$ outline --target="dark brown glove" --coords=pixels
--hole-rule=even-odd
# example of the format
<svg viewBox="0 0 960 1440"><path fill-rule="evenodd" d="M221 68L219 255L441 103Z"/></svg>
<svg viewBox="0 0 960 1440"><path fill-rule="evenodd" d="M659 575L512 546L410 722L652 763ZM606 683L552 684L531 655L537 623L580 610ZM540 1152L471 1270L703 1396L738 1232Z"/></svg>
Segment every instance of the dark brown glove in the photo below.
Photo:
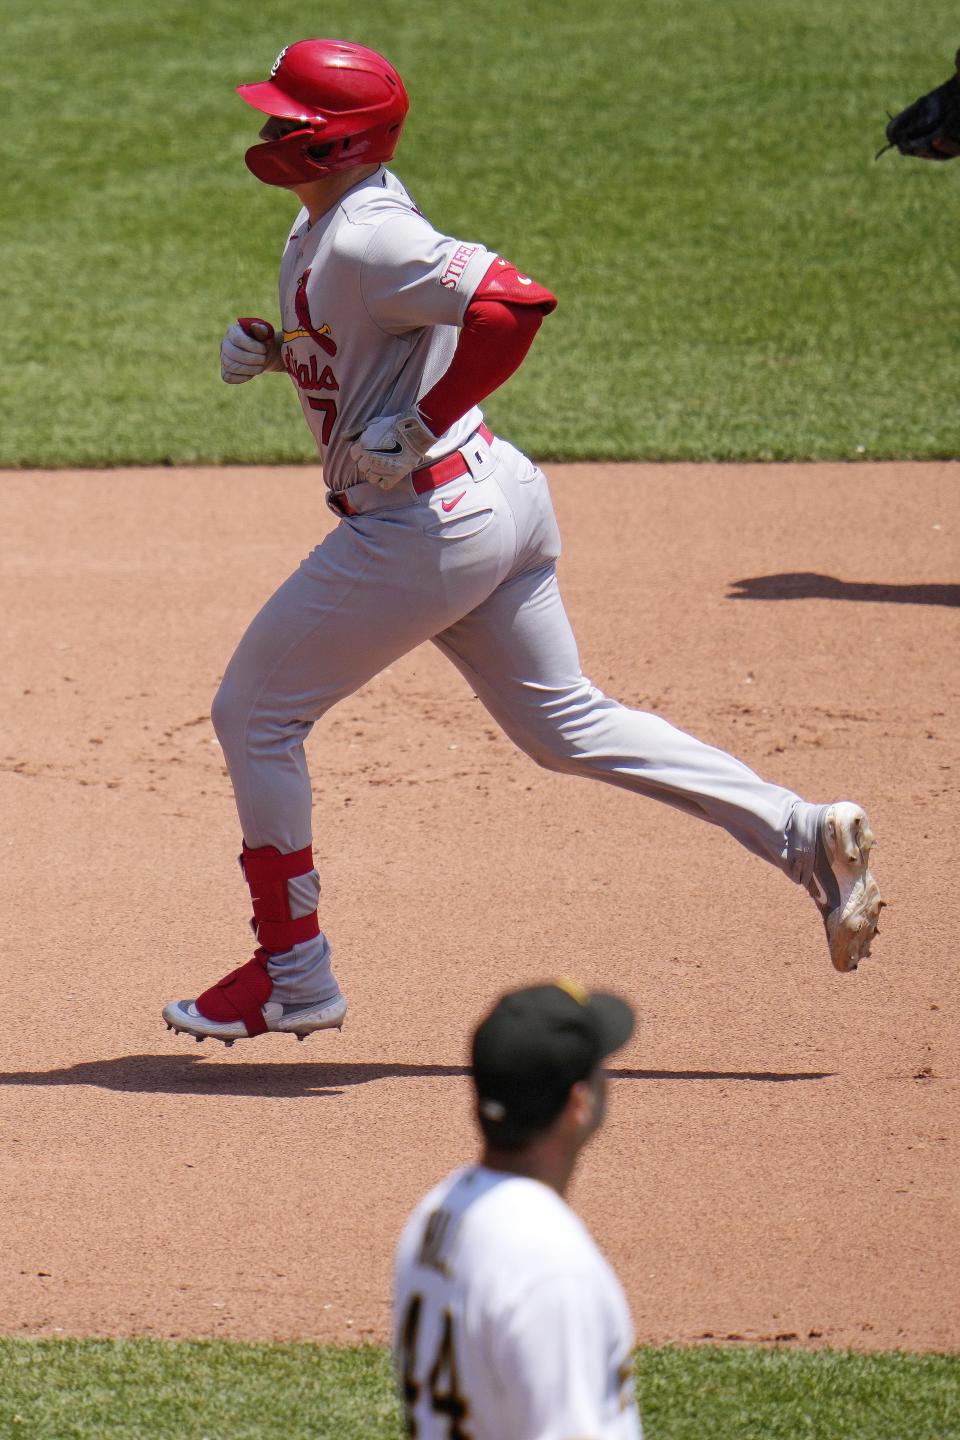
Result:
<svg viewBox="0 0 960 1440"><path fill-rule="evenodd" d="M960 155L960 50L955 59L956 72L945 83L919 98L891 119L886 128L887 145L877 155L895 147L904 155L925 159L943 161Z"/></svg>

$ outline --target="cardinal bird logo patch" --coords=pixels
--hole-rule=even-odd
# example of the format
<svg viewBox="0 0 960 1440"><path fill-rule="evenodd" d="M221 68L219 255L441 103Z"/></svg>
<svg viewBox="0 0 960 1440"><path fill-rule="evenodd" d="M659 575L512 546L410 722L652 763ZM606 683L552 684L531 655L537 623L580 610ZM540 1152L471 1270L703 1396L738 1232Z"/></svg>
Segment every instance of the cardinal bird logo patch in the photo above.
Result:
<svg viewBox="0 0 960 1440"><path fill-rule="evenodd" d="M296 330L284 330L283 335L284 344L299 338L311 338L328 356L336 356L338 348L328 325L322 324L319 328L314 325L310 315L306 289L311 270L309 266L303 272L298 281L294 299L294 307L299 326Z"/></svg>

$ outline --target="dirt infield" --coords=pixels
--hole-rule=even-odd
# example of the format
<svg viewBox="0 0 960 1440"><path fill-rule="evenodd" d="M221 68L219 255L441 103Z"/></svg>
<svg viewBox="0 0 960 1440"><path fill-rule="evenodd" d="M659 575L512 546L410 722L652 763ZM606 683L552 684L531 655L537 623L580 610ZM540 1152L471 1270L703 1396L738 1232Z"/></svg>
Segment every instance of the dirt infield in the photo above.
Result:
<svg viewBox="0 0 960 1440"><path fill-rule="evenodd" d="M389 670L316 729L311 744L323 917L352 1007L344 1033L203 1047L164 1031L161 1004L197 991L250 955L235 809L207 714L218 677L247 619L331 524L312 470L3 473L1 794L4 856L0 1063L0 1331L16 1334L208 1336L384 1340L388 1331L390 1254L400 1222L428 1183L473 1153L464 1049L470 1024L504 986L564 972L626 992L643 1015L638 1037L614 1063L610 1122L583 1163L573 1198L624 1279L641 1341L770 1340L861 1348L960 1349L960 1234L957 830L960 771L960 465L552 467L566 550L560 574L588 675L622 701L658 712L813 799L862 798L877 832L876 872L890 904L873 957L851 978L832 972L813 902L725 836L652 802L540 771L509 746L447 663L428 646Z"/></svg>

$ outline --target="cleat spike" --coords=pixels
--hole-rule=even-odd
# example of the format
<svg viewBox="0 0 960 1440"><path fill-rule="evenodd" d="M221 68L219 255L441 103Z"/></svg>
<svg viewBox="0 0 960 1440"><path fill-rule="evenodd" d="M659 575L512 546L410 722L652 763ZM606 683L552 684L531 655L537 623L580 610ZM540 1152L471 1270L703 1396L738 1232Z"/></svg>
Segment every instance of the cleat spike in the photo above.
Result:
<svg viewBox="0 0 960 1440"><path fill-rule="evenodd" d="M202 1035L195 1036L196 1043L202 1043L207 1037Z"/></svg>
<svg viewBox="0 0 960 1440"><path fill-rule="evenodd" d="M298 1042L303 1042L307 1036L304 1033L296 1032Z"/></svg>
<svg viewBox="0 0 960 1440"><path fill-rule="evenodd" d="M166 1028L168 1032L172 1031L174 1027L171 1023L167 1022L166 1024Z"/></svg>
<svg viewBox="0 0 960 1440"><path fill-rule="evenodd" d="M223 1040L225 1048L229 1048L234 1045L235 1041L231 1037Z"/></svg>

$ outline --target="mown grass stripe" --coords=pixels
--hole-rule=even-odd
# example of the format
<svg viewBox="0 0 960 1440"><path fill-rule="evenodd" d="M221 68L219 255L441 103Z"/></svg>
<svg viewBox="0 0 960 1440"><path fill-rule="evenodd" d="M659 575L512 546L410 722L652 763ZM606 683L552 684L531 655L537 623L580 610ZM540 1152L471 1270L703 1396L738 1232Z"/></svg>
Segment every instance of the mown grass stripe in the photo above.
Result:
<svg viewBox="0 0 960 1440"><path fill-rule="evenodd" d="M960 286L960 164L934 166L889 155L875 165L887 107L898 108L947 74L958 36L947 12L907 27L893 0L730 0L679 5L673 0L526 0L379 1L328 0L321 27L387 50L408 79L414 106L396 166L435 223L459 236L484 239L555 289L561 301L521 371L488 406L490 421L542 458L843 458L955 456L960 442L955 395L960 336L953 318ZM290 210L287 198L253 182L241 162L257 123L231 87L265 72L280 45L314 24L292 0L256 7L225 0L153 0L148 10L120 0L39 0L5 19L4 204L0 218L6 356L0 371L0 466L313 459L292 388L278 375L239 390L219 382L218 338L236 313L274 312L276 262Z"/></svg>
<svg viewBox="0 0 960 1440"><path fill-rule="evenodd" d="M0 1339L0 1440L240 1440L400 1440L402 1430L388 1354L379 1347L336 1348L309 1344L253 1345L230 1342L92 1341ZM637 1384L647 1440L925 1440L956 1440L960 1433L960 1357L718 1347L640 1349L636 1361Z"/></svg>

